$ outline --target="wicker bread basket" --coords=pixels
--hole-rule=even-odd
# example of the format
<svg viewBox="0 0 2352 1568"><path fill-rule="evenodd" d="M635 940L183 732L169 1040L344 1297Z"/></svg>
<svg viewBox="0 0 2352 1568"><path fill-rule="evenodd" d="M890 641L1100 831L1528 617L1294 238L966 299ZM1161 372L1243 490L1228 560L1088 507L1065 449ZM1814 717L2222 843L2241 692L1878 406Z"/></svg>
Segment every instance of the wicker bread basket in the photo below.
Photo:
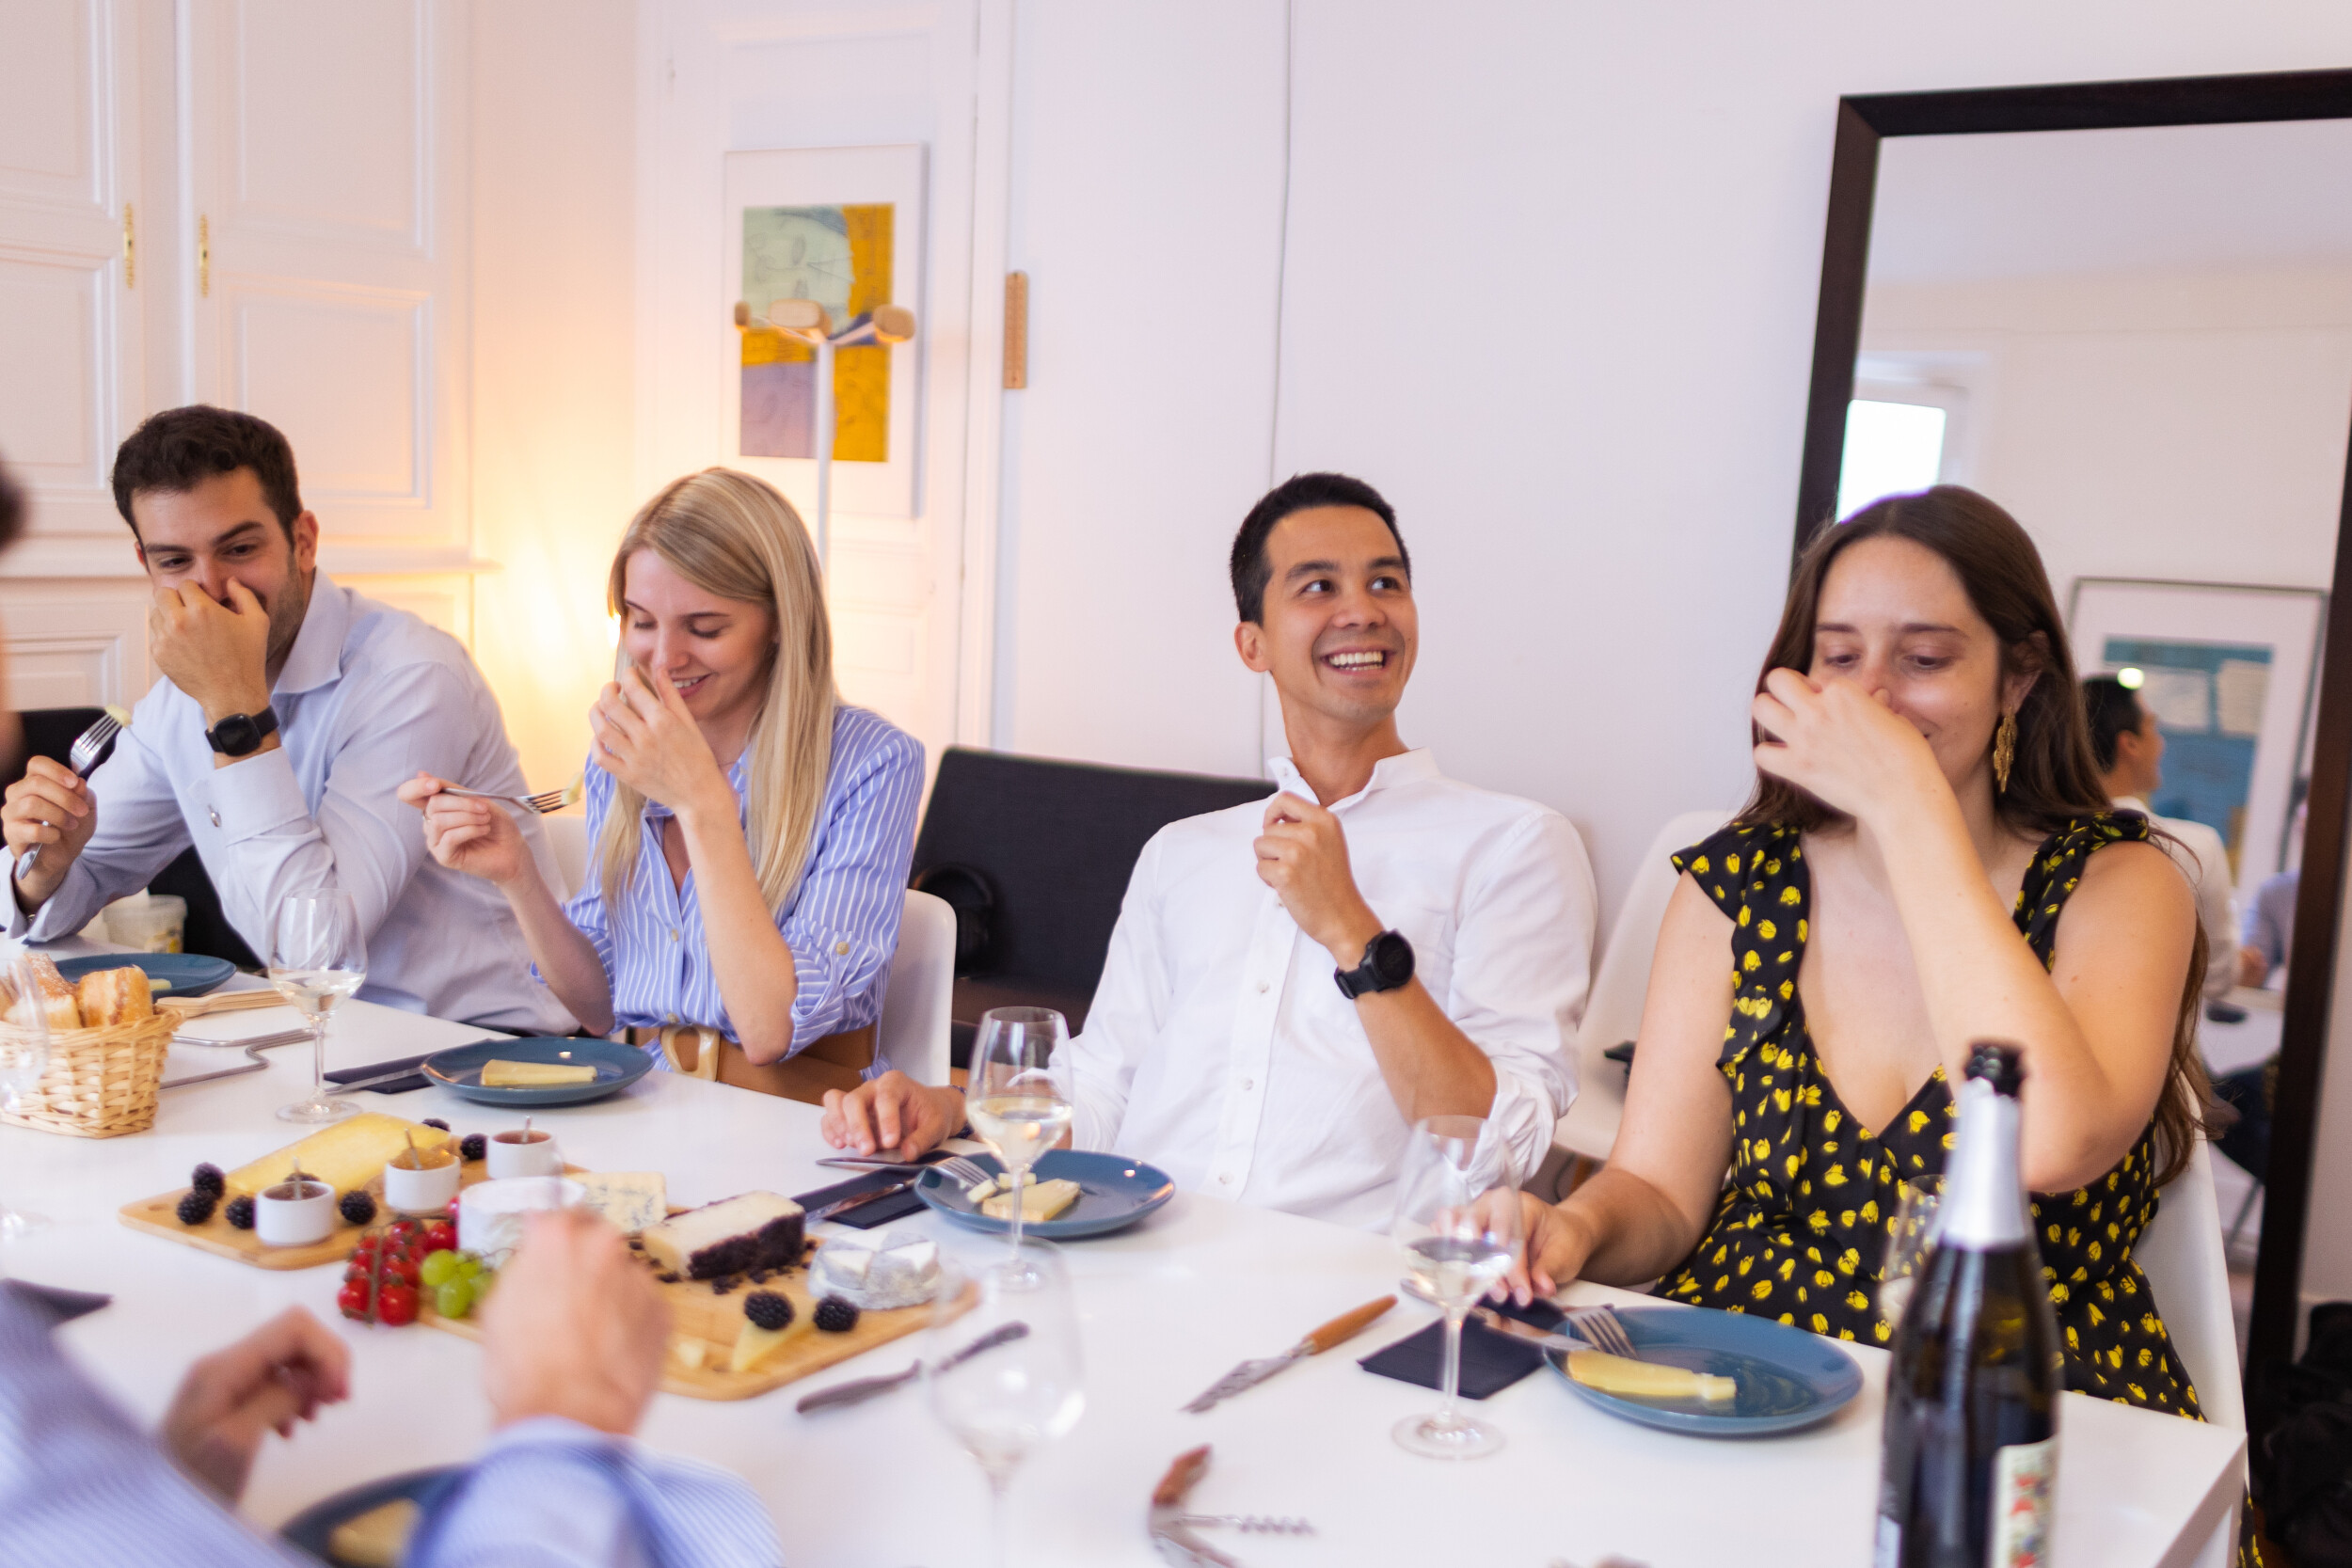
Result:
<svg viewBox="0 0 2352 1568"><path fill-rule="evenodd" d="M50 1032L48 1065L38 1086L20 1095L13 1111L0 1111L0 1121L68 1135L104 1138L143 1132L154 1123L165 1057L180 1014L161 1008L151 1017L120 1025ZM0 1039L22 1039L25 1031L15 1025L0 1025Z"/></svg>

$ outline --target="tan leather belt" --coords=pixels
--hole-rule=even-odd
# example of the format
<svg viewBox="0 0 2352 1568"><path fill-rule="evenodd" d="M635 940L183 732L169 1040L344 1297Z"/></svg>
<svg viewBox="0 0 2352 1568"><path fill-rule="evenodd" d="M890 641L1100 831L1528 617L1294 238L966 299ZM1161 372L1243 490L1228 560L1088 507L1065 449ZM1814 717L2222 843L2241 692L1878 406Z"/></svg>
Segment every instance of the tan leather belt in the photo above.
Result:
<svg viewBox="0 0 2352 1568"><path fill-rule="evenodd" d="M710 1027L680 1024L657 1027L630 1026L619 1031L619 1037L634 1046L659 1044L671 1069L682 1074L819 1105L827 1089L854 1090L876 1057L876 1028L872 1025L822 1037L790 1057L764 1064L752 1062L739 1045Z"/></svg>

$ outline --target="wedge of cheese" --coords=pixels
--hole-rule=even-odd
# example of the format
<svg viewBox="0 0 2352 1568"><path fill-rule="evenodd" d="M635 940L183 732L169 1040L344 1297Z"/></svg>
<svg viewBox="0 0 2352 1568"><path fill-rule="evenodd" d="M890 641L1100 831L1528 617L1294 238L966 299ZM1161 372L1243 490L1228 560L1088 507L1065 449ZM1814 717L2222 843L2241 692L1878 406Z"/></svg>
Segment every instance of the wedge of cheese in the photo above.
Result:
<svg viewBox="0 0 2352 1568"><path fill-rule="evenodd" d="M813 1329L813 1313L800 1313L782 1329L772 1330L762 1328L746 1318L729 1356L728 1370L737 1373L755 1370L792 1339Z"/></svg>
<svg viewBox="0 0 2352 1568"><path fill-rule="evenodd" d="M1023 1224L1038 1224L1051 1219L1072 1206L1081 1195L1079 1183L1066 1179L1025 1182L1021 1190ZM982 1214L1008 1221L1011 1218L1011 1196L1008 1193L987 1198L980 1206Z"/></svg>
<svg viewBox="0 0 2352 1568"><path fill-rule="evenodd" d="M229 1196L251 1196L288 1179L297 1159L305 1174L342 1192L367 1186L393 1156L406 1149L411 1132L419 1148L436 1148L449 1140L450 1132L370 1111L326 1129L228 1174L225 1180Z"/></svg>
<svg viewBox="0 0 2352 1568"><path fill-rule="evenodd" d="M1596 1351L1573 1351L1567 1356L1567 1371L1578 1383L1604 1393L1638 1399L1671 1400L1694 1400L1709 1403L1728 1402L1737 1396L1736 1379L1698 1372L1680 1367L1629 1359Z"/></svg>
<svg viewBox="0 0 2352 1568"><path fill-rule="evenodd" d="M667 1215L665 1179L659 1173L587 1173L575 1178L584 1190L583 1206L594 1210L627 1235L634 1235L663 1221Z"/></svg>
<svg viewBox="0 0 2352 1568"><path fill-rule="evenodd" d="M591 1083L596 1080L596 1070L593 1065L524 1062L493 1059L483 1064L479 1083L485 1087L539 1087Z"/></svg>
<svg viewBox="0 0 2352 1568"><path fill-rule="evenodd" d="M343 1521L331 1531L328 1542L329 1560L344 1568L397 1568L418 1518L419 1505L410 1498L396 1498Z"/></svg>

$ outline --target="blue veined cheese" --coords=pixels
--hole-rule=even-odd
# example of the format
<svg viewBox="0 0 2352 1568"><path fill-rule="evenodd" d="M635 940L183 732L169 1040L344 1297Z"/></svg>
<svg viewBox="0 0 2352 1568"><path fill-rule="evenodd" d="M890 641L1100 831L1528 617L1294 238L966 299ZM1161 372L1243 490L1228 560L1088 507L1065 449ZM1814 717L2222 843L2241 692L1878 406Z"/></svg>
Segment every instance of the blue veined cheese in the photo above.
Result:
<svg viewBox="0 0 2352 1568"><path fill-rule="evenodd" d="M583 1205L596 1211L625 1234L635 1235L667 1218L665 1177L659 1173L586 1173L576 1178L584 1191Z"/></svg>

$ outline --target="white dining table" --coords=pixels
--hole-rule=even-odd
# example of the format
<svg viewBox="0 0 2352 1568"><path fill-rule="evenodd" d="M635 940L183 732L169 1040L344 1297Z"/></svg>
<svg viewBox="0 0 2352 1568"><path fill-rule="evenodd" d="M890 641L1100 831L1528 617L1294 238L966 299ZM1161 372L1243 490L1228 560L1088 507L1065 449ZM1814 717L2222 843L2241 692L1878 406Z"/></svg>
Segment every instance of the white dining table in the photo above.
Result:
<svg viewBox="0 0 2352 1568"><path fill-rule="evenodd" d="M1305 1537L1206 1532L1248 1568L1314 1564L1592 1565L1613 1554L1657 1568L1864 1568L1870 1563L1886 1354L1851 1345L1864 1391L1821 1427L1763 1441L1706 1440L1633 1426L1584 1402L1546 1369L1483 1403L1509 1442L1494 1458L1453 1464L1408 1455L1389 1435L1398 1419L1435 1407L1436 1393L1364 1372L1356 1360L1435 1319L1408 1297L1359 1338L1196 1417L1178 1407L1242 1358L1279 1352L1314 1325L1398 1287L1400 1259L1385 1237L1185 1192L1128 1232L1063 1245L1079 1309L1088 1405L1074 1431L1025 1464L1011 1485L1013 1561L1026 1568L1104 1568L1157 1561L1145 1530L1148 1494L1177 1453L1213 1444L1211 1466L1190 1501L1197 1512L1303 1516L1316 1532ZM0 1197L53 1222L0 1254L0 1269L29 1280L113 1293L113 1304L59 1330L63 1344L98 1383L151 1424L191 1361L293 1304L309 1307L346 1339L355 1356L352 1399L261 1455L243 1509L265 1529L337 1491L398 1472L465 1462L489 1434L479 1344L422 1325L395 1329L351 1323L334 1310L340 1269L269 1272L122 1227L120 1205L182 1185L199 1160L232 1168L299 1134L273 1113L309 1086L308 1044L270 1051L266 1070L166 1092L151 1132L99 1141L0 1126ZM839 1380L907 1367L923 1341L917 1335L760 1398L730 1403L658 1394L640 1432L644 1443L734 1468L766 1499L794 1568L939 1568L985 1561L988 1497L979 1470L930 1418L919 1385L852 1408L801 1417L797 1397ZM2070 1394L2063 1399L2054 1561L2067 1568L2149 1568L2187 1562L2238 1500L2242 1434ZM833 1181L814 1107L656 1070L614 1099L539 1114L569 1160L589 1169L661 1171L672 1203L694 1204L755 1188L794 1195ZM356 1003L335 1014L329 1067L354 1067L476 1039L480 1030ZM442 1117L463 1132L510 1126L512 1116L434 1088L359 1101L409 1118ZM268 1009L195 1020L187 1032L227 1038L289 1028L291 1011ZM1002 1247L926 1213L899 1221L975 1257ZM174 1046L167 1077L241 1060L232 1048ZM1631 1293L1580 1284L1571 1301L1638 1302Z"/></svg>

